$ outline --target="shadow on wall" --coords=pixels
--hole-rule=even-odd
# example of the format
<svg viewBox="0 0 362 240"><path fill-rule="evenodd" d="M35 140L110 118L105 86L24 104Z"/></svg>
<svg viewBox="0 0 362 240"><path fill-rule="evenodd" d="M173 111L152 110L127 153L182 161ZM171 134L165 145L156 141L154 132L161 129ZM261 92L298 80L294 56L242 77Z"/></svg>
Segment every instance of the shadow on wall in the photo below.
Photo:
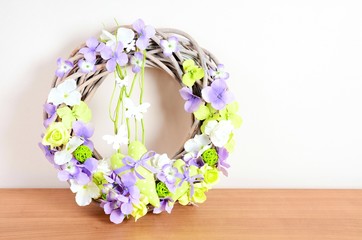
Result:
<svg viewBox="0 0 362 240"><path fill-rule="evenodd" d="M27 72L25 71L16 76L17 80L26 79L26 81L17 81L24 84L24 88L18 94L15 101L11 103L14 110L9 117L9 121L6 127L4 139L6 139L5 145L6 150L4 162L5 174L1 177L5 180L0 184L0 187L57 187L68 186L64 183L59 183L57 179L56 172L45 158L37 145L41 140L40 136L45 130L42 125L42 106L49 92L51 83L56 65L54 56L36 62L32 68L38 71ZM145 117L147 136L146 134L146 144L148 148L160 153L168 153L169 158L177 151L184 141L191 123L190 115L184 112L183 107L184 103L178 93L179 86L178 83L162 71L154 69L147 69L146 74L146 78L148 82L145 94L145 99L153 104L152 105ZM92 137L96 145L102 140L100 136L107 133L101 132L99 136ZM110 91L106 96L100 96L104 104L108 103ZM97 124L110 124L109 119L105 122L101 121L95 121L95 127L97 132ZM91 104L95 119L99 114L96 113L97 109L93 109ZM108 104L100 107L107 108ZM94 139L96 137L100 139Z"/></svg>

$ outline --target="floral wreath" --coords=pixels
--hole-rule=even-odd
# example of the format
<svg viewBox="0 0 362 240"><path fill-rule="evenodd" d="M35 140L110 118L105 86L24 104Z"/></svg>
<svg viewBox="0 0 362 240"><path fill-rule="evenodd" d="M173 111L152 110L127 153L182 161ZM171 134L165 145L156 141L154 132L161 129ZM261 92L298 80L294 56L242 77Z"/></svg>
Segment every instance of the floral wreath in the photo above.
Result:
<svg viewBox="0 0 362 240"><path fill-rule="evenodd" d="M227 176L227 169L229 165L226 161L235 144L233 138L233 130L241 126L241 117L237 114L238 105L227 86L229 75L213 55L201 47L186 33L173 29L156 29L139 19L130 26L122 26L111 32L103 30L99 39L91 37L81 47L75 50L67 60L61 58L57 60L56 76L44 107L44 125L46 129L40 145L49 161L58 171L59 180L69 182L71 191L76 194L75 199L79 206L89 205L93 200L100 205L113 223L120 223L126 218L132 216L137 220L151 210L155 215L164 211L170 213L175 203L186 205L201 203L207 199L205 193L218 181L220 172ZM151 105L142 100L145 86L144 73L146 66L162 69L179 82L182 87L179 92L185 101L184 110L193 115L193 122L188 139L180 150L170 159L167 155L148 150L145 146L145 130L143 116ZM103 158L96 150L91 140L94 130L91 124L92 113L86 102L90 100L97 89L109 74L114 74L114 87L109 108L110 118L114 127L114 135L104 135L103 139L116 151L110 158ZM132 100L132 93L137 84L141 89L136 101ZM131 66L131 70L127 70L126 66ZM131 132L131 126L136 130Z"/></svg>

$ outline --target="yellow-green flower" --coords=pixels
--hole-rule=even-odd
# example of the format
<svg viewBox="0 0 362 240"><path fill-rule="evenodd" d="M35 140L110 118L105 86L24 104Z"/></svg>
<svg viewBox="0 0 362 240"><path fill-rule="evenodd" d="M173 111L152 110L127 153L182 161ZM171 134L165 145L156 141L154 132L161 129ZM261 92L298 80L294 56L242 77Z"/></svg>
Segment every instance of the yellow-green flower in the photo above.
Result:
<svg viewBox="0 0 362 240"><path fill-rule="evenodd" d="M133 204L133 211L131 215L135 218L135 222L136 221L140 218L147 214L148 210L147 206L149 203L148 197L143 194L141 194L140 200L138 204Z"/></svg>
<svg viewBox="0 0 362 240"><path fill-rule="evenodd" d="M81 101L79 105L76 105L72 107L72 109L67 106L62 107L57 109L57 113L58 115L62 120L62 121L68 129L71 129L74 121L79 120L85 123L89 122L91 120L92 116L91 110L85 102Z"/></svg>
<svg viewBox="0 0 362 240"><path fill-rule="evenodd" d="M205 193L208 189L204 186L202 184L198 183L199 184L194 184L194 196L193 194L191 201L197 203L201 203L205 202L207 198Z"/></svg>
<svg viewBox="0 0 362 240"><path fill-rule="evenodd" d="M204 165L203 167L204 172L203 174L205 183L212 185L218 182L219 178L219 172L216 168L212 167L211 167Z"/></svg>
<svg viewBox="0 0 362 240"><path fill-rule="evenodd" d="M93 175L93 179L92 179L95 184L101 189L103 189L104 186L103 185L108 183L108 181L104 178L104 174L101 172L95 172Z"/></svg>
<svg viewBox="0 0 362 240"><path fill-rule="evenodd" d="M51 146L51 148L57 147L67 143L69 141L70 135L69 131L68 130L65 125L61 122L55 122L50 125L47 129L43 138L42 143L42 144L47 146Z"/></svg>
<svg viewBox="0 0 362 240"><path fill-rule="evenodd" d="M182 77L182 81L185 85L189 87L193 86L196 81L202 79L204 76L204 72L203 68L198 67L192 59L188 59L183 62L184 75Z"/></svg>

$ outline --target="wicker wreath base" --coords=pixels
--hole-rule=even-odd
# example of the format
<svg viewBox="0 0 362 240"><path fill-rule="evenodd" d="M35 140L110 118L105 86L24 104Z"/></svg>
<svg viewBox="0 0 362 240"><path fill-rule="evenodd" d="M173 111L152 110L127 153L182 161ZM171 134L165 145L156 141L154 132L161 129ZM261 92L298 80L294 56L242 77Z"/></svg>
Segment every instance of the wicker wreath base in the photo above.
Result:
<svg viewBox="0 0 362 240"><path fill-rule="evenodd" d="M59 170L59 179L70 183L78 204L82 206L87 205L93 200L101 205L114 223L120 223L125 218L132 215L136 220L150 211L157 213L164 211L170 212L175 202L187 205L204 202L206 198L205 193L218 179L218 172L227 174L226 170L229 166L225 161L233 147L233 130L240 126L241 120L236 113L238 107L225 83L228 76L216 58L208 51L204 49L188 34L179 30L166 28L155 29L144 24L142 20L137 20L134 24L118 27L111 32L103 31L100 39L91 38L73 51L67 60L58 59L58 68L44 110L44 124L46 131L40 145L49 161ZM129 132L122 137L118 117L126 121L133 118L143 124L142 115L147 107L140 96L139 108L127 107L126 98L130 96L135 83L140 83L141 93L144 86L144 71L147 67L161 69L177 80L182 88L180 92L185 101L185 110L191 113L192 121L187 138L184 143L171 159L166 156L146 149L143 142L131 140ZM102 157L90 139L93 131L90 127L91 112L87 105L99 87L109 74L113 74L121 83L127 74L125 66L131 66L134 76L132 84L119 86L115 82L115 88L119 93L119 100L112 120L115 127L115 136L104 138L115 148L115 154L107 158ZM128 154L123 154L119 147L122 143L128 146Z"/></svg>

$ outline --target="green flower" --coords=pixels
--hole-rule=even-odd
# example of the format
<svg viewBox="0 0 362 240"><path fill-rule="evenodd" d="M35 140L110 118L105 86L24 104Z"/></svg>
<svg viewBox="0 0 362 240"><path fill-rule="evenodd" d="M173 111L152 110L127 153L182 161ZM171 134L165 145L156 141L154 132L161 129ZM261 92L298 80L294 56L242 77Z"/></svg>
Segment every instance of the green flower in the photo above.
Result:
<svg viewBox="0 0 362 240"><path fill-rule="evenodd" d="M133 204L133 212L130 214L135 218L135 222L136 221L140 218L147 214L148 210L147 206L149 203L148 197L143 194L141 194L140 200L138 204Z"/></svg>
<svg viewBox="0 0 362 240"><path fill-rule="evenodd" d="M194 185L194 196L193 194L191 201L197 203L201 203L205 202L207 198L205 193L208 189L201 184L199 183Z"/></svg>
<svg viewBox="0 0 362 240"><path fill-rule="evenodd" d="M92 152L90 148L84 145L80 145L73 153L73 155L79 162L83 163L92 156Z"/></svg>
<svg viewBox="0 0 362 240"><path fill-rule="evenodd" d="M240 127L242 123L242 118L237 114L238 110L239 107L237 102L235 100L234 102L227 105L225 106L227 107L219 111L220 117L220 119L226 120L230 120L233 125L235 129L240 128Z"/></svg>
<svg viewBox="0 0 362 240"><path fill-rule="evenodd" d="M156 186L157 193L160 198L162 198L167 197L170 193L170 192L165 183L161 182L158 182Z"/></svg>
<svg viewBox="0 0 362 240"><path fill-rule="evenodd" d="M182 81L185 85L189 87L193 86L196 81L202 79L204 76L204 72L203 68L198 67L192 59L188 59L183 62L184 75L182 77Z"/></svg>
<svg viewBox="0 0 362 240"><path fill-rule="evenodd" d="M71 129L72 127L73 122L77 120L80 120L85 123L89 122L91 120L92 116L91 110L85 102L81 101L79 105L76 105L72 107L72 109L67 106L62 107L57 109L57 113L58 115L62 120L62 121L68 129Z"/></svg>
<svg viewBox="0 0 362 240"><path fill-rule="evenodd" d="M219 179L219 171L215 168L207 167L204 174L204 179L205 183L210 184L215 184Z"/></svg>
<svg viewBox="0 0 362 240"><path fill-rule="evenodd" d="M61 122L55 122L50 125L47 129L43 138L42 143L42 144L47 146L51 146L51 148L57 147L67 143L69 141L70 135L69 131L68 130L65 125Z"/></svg>
<svg viewBox="0 0 362 240"><path fill-rule="evenodd" d="M216 149L212 148L213 149L208 149L202 153L202 156L201 156L204 162L210 166L215 166L217 164L218 160L218 155Z"/></svg>
<svg viewBox="0 0 362 240"><path fill-rule="evenodd" d="M101 172L95 172L93 175L93 179L92 179L95 184L101 189L103 189L103 185L108 183L108 181L104 178L104 174Z"/></svg>

